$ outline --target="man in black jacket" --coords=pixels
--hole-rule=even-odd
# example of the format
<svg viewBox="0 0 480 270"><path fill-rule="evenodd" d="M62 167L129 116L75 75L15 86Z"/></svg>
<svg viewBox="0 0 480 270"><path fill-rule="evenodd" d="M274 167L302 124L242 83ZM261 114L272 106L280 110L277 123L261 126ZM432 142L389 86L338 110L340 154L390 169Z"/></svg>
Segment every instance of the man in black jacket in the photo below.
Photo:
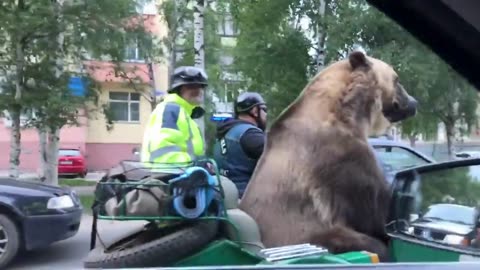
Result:
<svg viewBox="0 0 480 270"><path fill-rule="evenodd" d="M265 135L264 131L266 127L267 115L267 109L265 102L260 94L253 92L241 93L234 103L235 119L229 119L220 123L217 127L217 140L214 147L214 158L220 170L220 173L234 182L238 189L241 198L245 189L259 159L263 152L265 140Z"/></svg>

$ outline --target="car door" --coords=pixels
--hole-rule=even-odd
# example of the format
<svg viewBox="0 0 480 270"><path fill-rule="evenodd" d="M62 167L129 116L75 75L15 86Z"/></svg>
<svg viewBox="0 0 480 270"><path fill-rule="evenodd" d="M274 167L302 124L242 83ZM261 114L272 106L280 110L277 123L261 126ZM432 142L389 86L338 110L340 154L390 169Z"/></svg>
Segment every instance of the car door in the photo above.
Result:
<svg viewBox="0 0 480 270"><path fill-rule="evenodd" d="M480 222L479 218L480 194L480 177L474 172L480 168L480 159L445 162L421 166L401 171L396 173L393 182L393 194L389 221L386 229L391 237L390 248L393 260L400 262L454 261L480 260Z"/></svg>

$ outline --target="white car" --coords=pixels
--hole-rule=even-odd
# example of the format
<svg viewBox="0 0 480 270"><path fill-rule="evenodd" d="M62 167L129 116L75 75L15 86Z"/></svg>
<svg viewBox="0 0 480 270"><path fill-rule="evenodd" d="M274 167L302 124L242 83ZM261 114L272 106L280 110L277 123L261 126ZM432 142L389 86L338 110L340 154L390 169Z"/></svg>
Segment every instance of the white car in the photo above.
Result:
<svg viewBox="0 0 480 270"><path fill-rule="evenodd" d="M474 208L461 205L443 203L429 206L424 215L422 215L412 222L408 232L420 238L427 239L431 241L436 241L448 244L459 245L464 245L464 240L470 236L475 228L475 220L471 217L476 216L475 211L478 211Z"/></svg>

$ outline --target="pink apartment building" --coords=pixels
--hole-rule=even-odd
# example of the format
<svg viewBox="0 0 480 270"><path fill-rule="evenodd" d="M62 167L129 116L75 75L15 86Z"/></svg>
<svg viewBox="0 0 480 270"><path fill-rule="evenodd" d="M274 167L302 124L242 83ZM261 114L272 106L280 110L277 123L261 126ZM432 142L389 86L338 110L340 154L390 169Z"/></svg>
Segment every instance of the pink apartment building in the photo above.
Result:
<svg viewBox="0 0 480 270"><path fill-rule="evenodd" d="M143 131L151 110L151 104L139 93L130 88L122 79L114 77L110 63L99 61L87 61L85 65L101 67L90 72L92 77L102 85L101 101L110 105L119 120L115 122L113 131L107 131L104 117L100 114L80 119L82 125L78 127L65 127L60 131L60 147L79 148L86 155L88 170L95 170L108 169L122 160L131 158L134 147L140 146L143 138ZM20 169L25 172L36 172L39 167L39 143L38 134L35 129L26 129L22 131L21 159ZM9 163L10 141L10 134L9 119L0 118L0 166L0 170L8 169ZM151 89L147 63L139 59L139 53L137 48L131 47L127 53L129 60L124 65L137 68L136 73L141 79L147 88ZM146 28L157 36L167 32L165 25L161 23L159 16L153 11L151 14L144 14ZM155 64L153 68L155 76L155 90L166 90L168 78L167 66L163 64Z"/></svg>

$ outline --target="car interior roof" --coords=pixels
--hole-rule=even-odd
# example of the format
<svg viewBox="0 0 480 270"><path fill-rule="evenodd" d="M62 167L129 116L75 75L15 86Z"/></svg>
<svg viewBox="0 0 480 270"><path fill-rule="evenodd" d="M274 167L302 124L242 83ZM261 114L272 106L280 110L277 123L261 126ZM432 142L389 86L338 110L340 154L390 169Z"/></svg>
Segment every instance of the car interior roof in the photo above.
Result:
<svg viewBox="0 0 480 270"><path fill-rule="evenodd" d="M385 1L387 0L366 0L373 6L377 8L399 24L418 39L429 47L446 62L450 64L458 73L462 75L474 86L480 91L480 76L478 76L477 65L480 65L480 15L480 1L476 0L423 0L419 1L405 0Z"/></svg>

